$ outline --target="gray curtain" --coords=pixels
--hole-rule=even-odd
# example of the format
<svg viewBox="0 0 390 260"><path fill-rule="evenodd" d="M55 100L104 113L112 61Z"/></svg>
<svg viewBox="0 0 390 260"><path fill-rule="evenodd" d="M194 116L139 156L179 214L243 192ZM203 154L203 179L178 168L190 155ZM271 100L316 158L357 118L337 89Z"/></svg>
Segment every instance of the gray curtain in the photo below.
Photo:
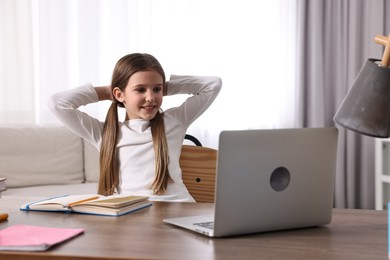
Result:
<svg viewBox="0 0 390 260"><path fill-rule="evenodd" d="M390 27L390 0L297 0L298 34L297 85L299 90L298 111L300 116L297 123L300 127L313 127L334 126L333 117L347 92L361 68L368 58L376 58L381 59L383 52L383 47L374 43L375 34L388 35ZM374 138L360 135L339 127L339 139L338 160L335 191L335 207L342 208L356 208L375 209L375 169Z"/></svg>

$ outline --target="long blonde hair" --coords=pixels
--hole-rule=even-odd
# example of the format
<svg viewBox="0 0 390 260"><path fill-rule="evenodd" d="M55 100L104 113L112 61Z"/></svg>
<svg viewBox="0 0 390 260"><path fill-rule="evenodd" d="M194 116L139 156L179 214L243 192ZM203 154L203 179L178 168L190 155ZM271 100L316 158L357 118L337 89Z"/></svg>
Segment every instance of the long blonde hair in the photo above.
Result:
<svg viewBox="0 0 390 260"><path fill-rule="evenodd" d="M119 128L118 107L125 107L122 103L113 98L113 101L108 111L104 125L102 139L100 154L100 176L98 189L98 193L106 196L111 195L116 192L120 193L119 163L116 145L117 145ZM165 194L170 177L168 168L169 160L168 147L165 133L164 122L164 116L163 112L158 112L154 118L150 122L155 158L155 178L150 187L156 195ZM138 53L134 53L122 57L117 63L114 69L111 84L111 88L117 87L122 91L124 91L131 76L138 71L153 70L157 71L162 77L165 85L165 74L162 67L156 58L149 54Z"/></svg>

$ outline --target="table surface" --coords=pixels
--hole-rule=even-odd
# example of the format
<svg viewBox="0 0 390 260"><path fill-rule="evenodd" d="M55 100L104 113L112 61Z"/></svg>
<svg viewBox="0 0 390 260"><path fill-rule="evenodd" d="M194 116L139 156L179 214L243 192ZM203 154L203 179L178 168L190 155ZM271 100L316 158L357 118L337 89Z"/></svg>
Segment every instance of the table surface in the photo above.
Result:
<svg viewBox="0 0 390 260"><path fill-rule="evenodd" d="M0 198L0 212L9 213L9 220L0 223L0 230L16 224L38 225L52 227L85 228L84 234L57 246L45 252L24 252L0 251L0 259L68 259L131 259L276 259L388 259L387 236L387 211L340 209L333 209L333 221L325 226L310 228L238 236L226 238L209 238L202 235L163 223L162 219L172 217L212 213L214 204L204 203L174 203L154 202L152 207L130 214L119 217L108 217L88 215L47 212L26 212L18 210L21 204L27 202L19 199L12 199Z"/></svg>

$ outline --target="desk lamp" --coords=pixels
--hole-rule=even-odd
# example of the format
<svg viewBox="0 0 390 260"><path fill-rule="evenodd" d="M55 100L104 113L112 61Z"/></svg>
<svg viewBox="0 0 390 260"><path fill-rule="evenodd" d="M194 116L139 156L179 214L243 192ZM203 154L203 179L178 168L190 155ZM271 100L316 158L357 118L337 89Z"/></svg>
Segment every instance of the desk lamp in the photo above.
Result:
<svg viewBox="0 0 390 260"><path fill-rule="evenodd" d="M390 37L379 35L375 37L375 42L385 47L382 60L372 59L368 59L360 71L352 87L348 92L337 112L334 118L334 121L345 128L359 133L365 135L382 138L388 138L390 135L390 51Z"/></svg>

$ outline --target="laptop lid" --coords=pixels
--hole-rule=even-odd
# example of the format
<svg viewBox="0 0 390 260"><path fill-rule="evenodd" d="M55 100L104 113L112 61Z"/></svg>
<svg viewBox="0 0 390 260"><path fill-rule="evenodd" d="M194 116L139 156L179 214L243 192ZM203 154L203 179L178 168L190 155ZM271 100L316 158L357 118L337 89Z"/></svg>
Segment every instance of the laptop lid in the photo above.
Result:
<svg viewBox="0 0 390 260"><path fill-rule="evenodd" d="M218 154L214 230L214 236L223 236L324 225L331 222L333 204L334 184L336 165L338 132L336 128L302 128L294 129L251 130L239 131L224 131L220 134Z"/></svg>
<svg viewBox="0 0 390 260"><path fill-rule="evenodd" d="M336 128L302 128L292 129L222 131L220 135L218 154L215 205L214 215L181 217L164 219L165 222L209 236L218 237L316 226L330 223L332 216L338 133ZM213 222L214 229L208 229L210 220Z"/></svg>

